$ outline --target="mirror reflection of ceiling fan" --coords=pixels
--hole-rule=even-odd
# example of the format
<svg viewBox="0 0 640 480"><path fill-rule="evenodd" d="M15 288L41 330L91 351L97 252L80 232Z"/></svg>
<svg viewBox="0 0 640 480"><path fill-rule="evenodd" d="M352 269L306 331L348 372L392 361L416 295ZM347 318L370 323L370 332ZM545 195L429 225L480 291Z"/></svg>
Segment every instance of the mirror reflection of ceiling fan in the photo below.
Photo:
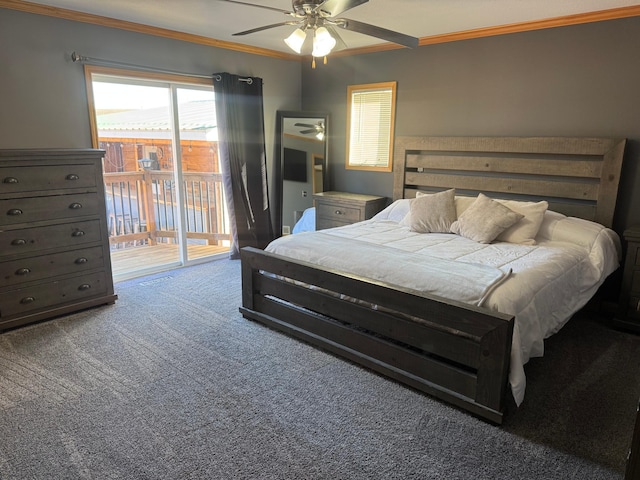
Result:
<svg viewBox="0 0 640 480"><path fill-rule="evenodd" d="M221 0L226 2L250 6L279 12L293 18L286 21L255 28L233 34L238 36L250 34L280 26L293 25L299 27L283 41L296 53L301 53L308 37L306 31L311 30L313 39L311 55L315 57L326 57L337 46L346 49L346 45L337 33L337 29L342 29L374 37L411 48L418 47L419 39L411 36L365 23L345 18L337 18L337 16L348 10L368 2L370 0L292 0L292 11L235 0Z"/></svg>
<svg viewBox="0 0 640 480"><path fill-rule="evenodd" d="M305 127L305 130L300 130L299 133L304 135L313 134L319 140L323 140L325 133L325 127L323 122L319 121L317 124L295 123L294 126L301 127Z"/></svg>

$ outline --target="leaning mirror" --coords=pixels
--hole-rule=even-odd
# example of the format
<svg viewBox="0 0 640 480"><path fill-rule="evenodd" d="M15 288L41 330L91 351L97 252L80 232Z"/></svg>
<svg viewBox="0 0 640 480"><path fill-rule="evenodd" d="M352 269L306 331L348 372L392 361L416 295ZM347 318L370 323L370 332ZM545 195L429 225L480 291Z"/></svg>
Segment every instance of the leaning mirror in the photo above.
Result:
<svg viewBox="0 0 640 480"><path fill-rule="evenodd" d="M275 231L281 235L291 233L304 227L301 222L296 229L296 224L309 218L313 204L313 194L328 190L327 150L328 115L320 112L304 112L278 111L276 125L276 159L274 172L276 197Z"/></svg>

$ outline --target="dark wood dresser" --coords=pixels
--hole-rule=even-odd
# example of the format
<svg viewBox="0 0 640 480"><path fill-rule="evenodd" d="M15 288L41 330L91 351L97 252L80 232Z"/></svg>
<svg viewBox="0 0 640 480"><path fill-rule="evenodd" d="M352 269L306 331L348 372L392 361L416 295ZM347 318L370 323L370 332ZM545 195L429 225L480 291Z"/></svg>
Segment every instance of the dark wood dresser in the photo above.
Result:
<svg viewBox="0 0 640 480"><path fill-rule="evenodd" d="M378 196L358 194L345 192L328 191L323 193L314 194L314 202L316 209L316 230L337 227L369 219L384 208L387 203L387 198Z"/></svg>
<svg viewBox="0 0 640 480"><path fill-rule="evenodd" d="M10 328L102 304L112 303L118 298L114 293L110 259L102 168L103 151L93 149L43 150L0 150L0 331Z"/></svg>

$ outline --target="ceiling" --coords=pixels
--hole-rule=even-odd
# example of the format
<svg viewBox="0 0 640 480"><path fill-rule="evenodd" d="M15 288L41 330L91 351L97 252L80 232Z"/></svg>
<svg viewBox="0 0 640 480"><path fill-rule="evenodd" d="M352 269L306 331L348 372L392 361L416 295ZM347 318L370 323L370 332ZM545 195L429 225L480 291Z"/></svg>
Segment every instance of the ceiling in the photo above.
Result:
<svg viewBox="0 0 640 480"><path fill-rule="evenodd" d="M614 9L625 9L612 17L640 15L640 1L636 0L369 0L368 2L342 13L339 17L352 19L420 38L429 37L509 25L542 21L564 17L572 24L573 15L582 15ZM292 53L282 40L296 28L292 26L283 26L244 36L232 36L233 33L285 21L292 18L278 12L215 0L30 0L30 2L5 2L9 8L16 8L15 3L40 6L42 13L70 18L68 10L92 15L86 16L79 15L77 19L94 23L100 23L96 16L125 21L252 47L287 53ZM383 40L339 29L340 34L349 49L363 49L387 45ZM291 0L241 0L284 10L291 10ZM41 8L41 6L57 7L64 10ZM600 17L591 15L585 18L596 19ZM109 26L113 22L103 22Z"/></svg>

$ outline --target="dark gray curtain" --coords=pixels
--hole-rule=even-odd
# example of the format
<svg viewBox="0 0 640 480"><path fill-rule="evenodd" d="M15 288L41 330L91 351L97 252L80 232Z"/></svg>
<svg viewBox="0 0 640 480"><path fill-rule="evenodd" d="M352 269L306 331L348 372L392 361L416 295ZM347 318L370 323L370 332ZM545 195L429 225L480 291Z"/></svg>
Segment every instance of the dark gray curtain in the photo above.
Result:
<svg viewBox="0 0 640 480"><path fill-rule="evenodd" d="M220 159L227 204L230 217L232 240L230 258L239 258L240 248L247 246L263 248L274 238L270 216L264 134L264 121L262 87L262 79L255 77L242 77L227 73L213 75Z"/></svg>

